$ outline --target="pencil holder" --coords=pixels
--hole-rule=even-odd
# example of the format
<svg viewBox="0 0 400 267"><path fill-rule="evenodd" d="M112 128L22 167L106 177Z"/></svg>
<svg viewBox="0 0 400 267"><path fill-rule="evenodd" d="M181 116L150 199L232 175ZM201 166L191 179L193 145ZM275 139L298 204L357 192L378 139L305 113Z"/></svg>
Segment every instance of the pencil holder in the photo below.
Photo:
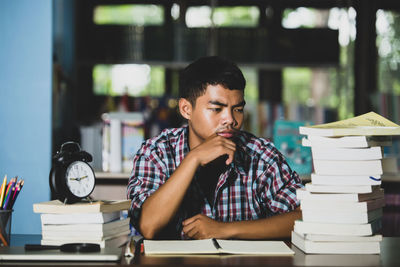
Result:
<svg viewBox="0 0 400 267"><path fill-rule="evenodd" d="M11 223L12 215L13 210L0 210L0 245L3 246L9 246L10 242L11 227Z"/></svg>

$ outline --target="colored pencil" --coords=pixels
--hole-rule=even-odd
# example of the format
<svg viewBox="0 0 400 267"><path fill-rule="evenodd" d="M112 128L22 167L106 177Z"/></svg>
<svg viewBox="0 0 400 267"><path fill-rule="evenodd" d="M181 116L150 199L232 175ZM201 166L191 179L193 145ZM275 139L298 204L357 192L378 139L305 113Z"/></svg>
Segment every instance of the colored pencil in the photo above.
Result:
<svg viewBox="0 0 400 267"><path fill-rule="evenodd" d="M6 205L9 200L11 192L11 189L14 187L15 183L15 182L17 178L12 178L9 183L7 187L4 199L4 202L2 204L2 208L5 209L6 209Z"/></svg>
<svg viewBox="0 0 400 267"><path fill-rule="evenodd" d="M12 186L12 187L9 191L6 197L4 202L3 209L7 210L7 208L9 204L12 199L13 191L15 191L15 182Z"/></svg>
<svg viewBox="0 0 400 267"><path fill-rule="evenodd" d="M9 207L10 211L12 209L19 194L21 190L21 186L17 184L17 188L16 188L14 196L10 204L9 203Z"/></svg>
<svg viewBox="0 0 400 267"><path fill-rule="evenodd" d="M3 202L5 190L6 188L7 179L7 175L4 176L6 177L4 177L2 186L0 196L0 207L1 207Z"/></svg>

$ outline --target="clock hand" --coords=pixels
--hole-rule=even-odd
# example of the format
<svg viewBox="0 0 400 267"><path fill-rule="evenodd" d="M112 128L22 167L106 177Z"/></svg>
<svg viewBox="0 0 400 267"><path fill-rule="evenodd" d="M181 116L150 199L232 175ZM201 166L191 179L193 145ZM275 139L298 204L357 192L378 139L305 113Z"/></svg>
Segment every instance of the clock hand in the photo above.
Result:
<svg viewBox="0 0 400 267"><path fill-rule="evenodd" d="M75 177L71 177L68 179L73 180L79 181L88 177L87 174L86 176L74 178Z"/></svg>

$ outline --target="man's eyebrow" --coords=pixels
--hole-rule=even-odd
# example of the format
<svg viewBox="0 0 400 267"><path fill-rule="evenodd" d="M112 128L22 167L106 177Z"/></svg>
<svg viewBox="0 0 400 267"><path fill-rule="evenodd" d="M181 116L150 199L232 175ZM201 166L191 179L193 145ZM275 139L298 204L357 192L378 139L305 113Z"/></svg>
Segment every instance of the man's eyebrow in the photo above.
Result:
<svg viewBox="0 0 400 267"><path fill-rule="evenodd" d="M210 102L209 100L209 104L221 106L226 107L229 105L220 102L218 101L211 100ZM232 106L233 108L237 107L241 107L245 106L246 102L244 100L239 103Z"/></svg>
<svg viewBox="0 0 400 267"><path fill-rule="evenodd" d="M210 99L209 104L222 106L226 107L229 105L219 102L220 101L215 101L211 100Z"/></svg>
<svg viewBox="0 0 400 267"><path fill-rule="evenodd" d="M233 108L238 107L244 107L246 103L244 100L242 101L241 102L237 104L232 106Z"/></svg>

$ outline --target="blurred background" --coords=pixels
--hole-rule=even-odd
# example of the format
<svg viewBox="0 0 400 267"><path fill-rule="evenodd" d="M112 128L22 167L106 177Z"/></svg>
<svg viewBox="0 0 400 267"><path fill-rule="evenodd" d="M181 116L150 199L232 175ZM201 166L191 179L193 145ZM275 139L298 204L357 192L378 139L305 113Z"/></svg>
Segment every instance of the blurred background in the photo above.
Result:
<svg viewBox="0 0 400 267"><path fill-rule="evenodd" d="M51 158L64 142L74 140L95 157L92 165L96 172L98 180L94 198L125 198L125 190L130 171L131 159L142 141L157 134L166 127L180 127L183 122L177 111L178 78L182 69L197 58L209 55L218 55L236 62L244 73L247 83L245 94L246 101L244 130L272 140L285 153L294 169L307 181L312 169L310 151L301 147L298 125L331 122L374 111L397 123L400 119L400 3L396 0L234 0L152 0L148 1L128 0L44 0L35 2L19 0L0 2L1 31L5 37L0 43L2 85L6 90L0 93L4 99L15 99L13 106L5 102L0 108L1 120L6 129L28 133L44 120L44 137L16 137L3 132L0 171L17 172L25 164L26 177L32 174L32 168L41 170L31 176L46 185ZM39 87L44 93L38 104L46 114L32 112L31 103L14 106L22 99L38 100L38 94L20 85L14 87L14 80L37 69L37 62L45 62L46 85ZM390 204L386 211L393 214L400 214L400 182L391 182L384 185ZM41 164L30 167L12 155L16 147L25 157L40 158ZM393 222L389 235L400 235L400 218L396 217L399 223ZM33 74L26 86L33 90L41 76ZM4 123L10 121L36 121L31 127ZM399 157L399 141L385 152ZM24 110L22 115L11 115L11 110ZM119 146L116 152L110 144L116 141ZM24 62L14 69L8 64ZM43 198L43 193L40 197L31 197L32 201ZM47 190L44 198L51 198ZM42 153L40 157L36 157L37 150ZM22 44L15 36L23 38Z"/></svg>

